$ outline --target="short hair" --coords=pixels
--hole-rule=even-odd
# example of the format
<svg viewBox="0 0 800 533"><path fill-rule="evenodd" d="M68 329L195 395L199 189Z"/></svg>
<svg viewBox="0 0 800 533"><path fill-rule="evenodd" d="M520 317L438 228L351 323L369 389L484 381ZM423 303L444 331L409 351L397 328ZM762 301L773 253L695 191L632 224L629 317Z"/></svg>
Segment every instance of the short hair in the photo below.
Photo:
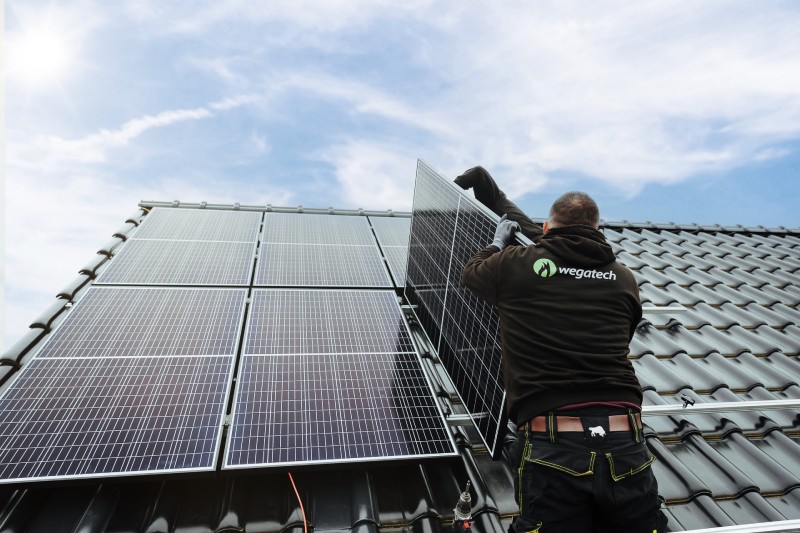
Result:
<svg viewBox="0 0 800 533"><path fill-rule="evenodd" d="M549 213L549 222L551 226L556 227L581 224L595 228L599 228L599 210L597 205L593 199L587 194L582 192L572 191L564 194L557 199L553 204Z"/></svg>

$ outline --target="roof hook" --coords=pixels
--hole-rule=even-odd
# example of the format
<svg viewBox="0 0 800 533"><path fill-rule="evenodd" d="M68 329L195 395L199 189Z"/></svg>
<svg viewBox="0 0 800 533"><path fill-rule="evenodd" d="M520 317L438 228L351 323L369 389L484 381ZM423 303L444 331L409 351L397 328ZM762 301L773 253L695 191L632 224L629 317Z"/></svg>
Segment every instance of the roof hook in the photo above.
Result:
<svg viewBox="0 0 800 533"><path fill-rule="evenodd" d="M681 399L683 403L683 407L686 408L691 405L692 406L695 404L695 400L692 399L686 395L683 395L679 398Z"/></svg>

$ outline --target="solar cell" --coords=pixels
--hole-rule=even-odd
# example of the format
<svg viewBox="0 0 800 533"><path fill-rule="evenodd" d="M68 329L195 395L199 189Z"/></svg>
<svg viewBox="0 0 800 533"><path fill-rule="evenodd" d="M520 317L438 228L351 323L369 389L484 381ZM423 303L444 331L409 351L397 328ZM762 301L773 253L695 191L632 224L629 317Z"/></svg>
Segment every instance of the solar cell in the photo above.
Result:
<svg viewBox="0 0 800 533"><path fill-rule="evenodd" d="M178 471L199 471L214 470L233 361L233 356L211 356L207 357L138 357L34 359L23 368L0 400L0 483L81 478L126 474L151 474Z"/></svg>
<svg viewBox="0 0 800 533"><path fill-rule="evenodd" d="M98 278L95 284L162 285L249 285L255 253L256 242L174 241L131 239L123 247L121 251Z"/></svg>
<svg viewBox="0 0 800 533"><path fill-rule="evenodd" d="M144 219L140 227L133 236L137 239L196 240L242 242L253 242L257 240L262 214L258 212L226 211L199 209L154 208Z"/></svg>
<svg viewBox="0 0 800 533"><path fill-rule="evenodd" d="M405 293L409 302L416 306L414 311L436 350L489 451L496 458L502 450L501 442L505 428L505 393L501 373L501 353L499 333L499 319L495 308L476 297L461 285L460 278L463 267L470 256L491 242L497 219L423 162L418 161Z"/></svg>
<svg viewBox="0 0 800 533"><path fill-rule="evenodd" d="M224 468L246 468L304 463L332 463L429 457L455 454L454 444L423 371L394 293L389 291L293 290L264 289L254 291L227 449Z"/></svg>
<svg viewBox="0 0 800 533"><path fill-rule="evenodd" d="M256 273L255 285L320 287L324 286L351 287L392 287L386 267L375 244L368 245L265 243L262 245Z"/></svg>

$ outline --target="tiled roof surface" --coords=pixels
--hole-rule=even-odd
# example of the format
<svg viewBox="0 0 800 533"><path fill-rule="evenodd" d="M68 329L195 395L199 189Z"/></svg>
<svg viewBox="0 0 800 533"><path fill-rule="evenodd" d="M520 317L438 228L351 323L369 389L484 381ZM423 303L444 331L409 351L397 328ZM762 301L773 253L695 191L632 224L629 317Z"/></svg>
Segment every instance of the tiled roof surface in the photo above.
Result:
<svg viewBox="0 0 800 533"><path fill-rule="evenodd" d="M632 343L630 356L644 390L645 406L683 404L686 399L701 403L800 398L800 230L659 224L607 223L604 231L620 260L634 271L645 306L676 306L686 310L662 314L645 314ZM645 417L647 440L658 460L654 465L672 531L800 518L800 409ZM0 531L186 531L302 531L300 510L284 470L253 474L204 478L127 479L83 484L0 488ZM294 472L310 523L316 531L436 531L450 528L454 507L468 478L472 483L474 531L505 531L515 513L510 470L503 461L492 461L471 431L457 428L462 458L412 464L318 470L308 468ZM80 274L33 323L29 332L5 353L0 361L0 383L4 383L29 357L72 302L106 266L111 255L145 214L141 211L129 219ZM456 400L445 384L441 395Z"/></svg>

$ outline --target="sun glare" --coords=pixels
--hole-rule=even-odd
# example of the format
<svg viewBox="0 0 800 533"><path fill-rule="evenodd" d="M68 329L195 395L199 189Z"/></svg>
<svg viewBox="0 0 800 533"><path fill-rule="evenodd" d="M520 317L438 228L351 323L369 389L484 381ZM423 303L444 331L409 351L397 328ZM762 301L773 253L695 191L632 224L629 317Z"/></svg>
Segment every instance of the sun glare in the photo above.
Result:
<svg viewBox="0 0 800 533"><path fill-rule="evenodd" d="M30 89L46 89L61 82L69 71L75 60L76 50L65 34L53 26L44 24L38 26L21 29L14 35L9 35L7 39L7 67L6 76L8 81L15 81L26 86Z"/></svg>

